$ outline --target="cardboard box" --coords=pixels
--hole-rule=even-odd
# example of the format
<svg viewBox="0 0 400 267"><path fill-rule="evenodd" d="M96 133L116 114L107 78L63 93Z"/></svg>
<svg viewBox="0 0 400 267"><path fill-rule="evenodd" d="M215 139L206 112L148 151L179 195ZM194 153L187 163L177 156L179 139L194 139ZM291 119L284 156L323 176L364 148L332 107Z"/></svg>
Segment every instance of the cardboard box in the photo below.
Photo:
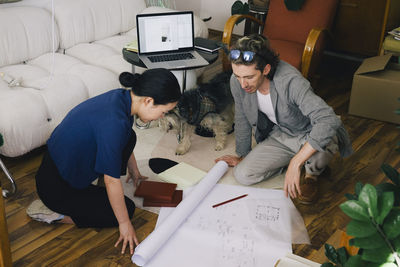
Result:
<svg viewBox="0 0 400 267"><path fill-rule="evenodd" d="M400 97L400 65L388 62L392 56L390 53L385 55L365 59L354 75L351 93L349 109L349 114L360 116L393 123L400 124L400 115L396 114L395 111L400 108L400 101L398 100Z"/></svg>

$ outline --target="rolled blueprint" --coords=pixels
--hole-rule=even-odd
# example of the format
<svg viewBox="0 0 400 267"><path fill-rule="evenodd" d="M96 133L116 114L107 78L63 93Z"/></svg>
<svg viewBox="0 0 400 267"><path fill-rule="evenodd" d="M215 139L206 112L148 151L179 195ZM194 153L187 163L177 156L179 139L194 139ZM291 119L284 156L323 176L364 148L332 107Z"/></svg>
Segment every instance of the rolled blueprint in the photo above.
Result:
<svg viewBox="0 0 400 267"><path fill-rule="evenodd" d="M188 196L184 198L181 202L165 220L162 224L155 229L147 238L136 247L134 254L132 257L132 262L139 266L145 265L162 246L165 245L168 240L177 229L192 212L211 190L219 180L226 172L228 168L227 162L219 161L194 188Z"/></svg>

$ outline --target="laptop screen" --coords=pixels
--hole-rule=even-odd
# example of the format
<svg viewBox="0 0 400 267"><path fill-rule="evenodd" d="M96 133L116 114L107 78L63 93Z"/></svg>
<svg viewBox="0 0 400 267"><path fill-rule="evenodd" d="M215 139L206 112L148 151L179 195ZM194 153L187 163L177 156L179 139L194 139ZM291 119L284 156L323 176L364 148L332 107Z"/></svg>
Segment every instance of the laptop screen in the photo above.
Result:
<svg viewBox="0 0 400 267"><path fill-rule="evenodd" d="M141 14L137 15L137 23L138 49L140 54L147 53L165 52L189 49L193 49L194 41L193 12L189 11L187 12L174 12L168 13L146 14Z"/></svg>

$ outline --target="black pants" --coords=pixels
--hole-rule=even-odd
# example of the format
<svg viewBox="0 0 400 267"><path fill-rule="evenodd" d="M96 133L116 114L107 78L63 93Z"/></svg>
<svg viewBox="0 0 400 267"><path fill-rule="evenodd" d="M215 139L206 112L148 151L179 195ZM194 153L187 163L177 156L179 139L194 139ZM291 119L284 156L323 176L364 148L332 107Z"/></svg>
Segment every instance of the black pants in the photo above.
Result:
<svg viewBox="0 0 400 267"><path fill-rule="evenodd" d="M48 152L46 152L41 165L36 176L36 186L39 197L48 208L58 213L71 217L75 224L79 227L89 227L98 228L118 226L118 222L113 211L107 195L106 188L93 185L83 189L77 189L69 185L60 175L56 166ZM129 158L132 153L136 143L136 133L132 131L131 137L123 152L123 160L121 174L125 175ZM130 219L132 218L135 208L134 202L125 196L125 201Z"/></svg>

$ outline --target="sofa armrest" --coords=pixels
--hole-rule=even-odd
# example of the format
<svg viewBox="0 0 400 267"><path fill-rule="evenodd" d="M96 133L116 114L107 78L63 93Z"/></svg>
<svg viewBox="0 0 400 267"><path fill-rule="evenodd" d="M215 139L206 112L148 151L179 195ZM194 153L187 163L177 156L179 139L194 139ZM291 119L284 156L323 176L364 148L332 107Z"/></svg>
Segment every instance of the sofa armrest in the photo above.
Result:
<svg viewBox="0 0 400 267"><path fill-rule="evenodd" d="M265 24L260 20L250 15L232 15L226 22L224 28L222 39L222 43L225 44L228 49L230 48L232 36L233 29L238 20L245 18L257 23L261 25ZM226 54L224 52L222 59L223 66L223 70L226 71L230 69L231 67L228 59Z"/></svg>

